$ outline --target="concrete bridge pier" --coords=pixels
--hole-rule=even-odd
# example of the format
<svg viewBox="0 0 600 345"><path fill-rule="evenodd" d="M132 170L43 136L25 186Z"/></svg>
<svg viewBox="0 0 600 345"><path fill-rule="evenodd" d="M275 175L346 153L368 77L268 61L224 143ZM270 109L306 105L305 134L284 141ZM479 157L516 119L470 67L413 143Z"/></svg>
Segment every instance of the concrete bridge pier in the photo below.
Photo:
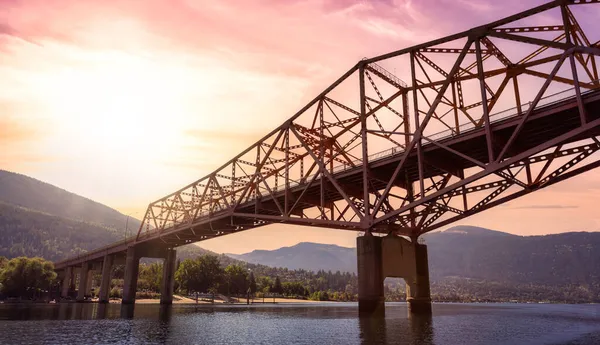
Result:
<svg viewBox="0 0 600 345"><path fill-rule="evenodd" d="M383 284L386 277L404 278L406 284L407 300L410 312L416 314L431 314L431 304L427 255L427 247L423 245L392 234L382 237L367 234L357 238L357 254L359 297L359 315L385 315L385 300Z"/></svg>
<svg viewBox="0 0 600 345"><path fill-rule="evenodd" d="M426 245L415 243L414 247L415 263L415 274L412 279L406 279L406 292L408 305L411 313L418 314L432 314L429 275L427 249Z"/></svg>
<svg viewBox="0 0 600 345"><path fill-rule="evenodd" d="M67 267L64 271L64 276L61 285L61 297L66 299L69 295L69 290L71 286L71 281L73 273L73 271L72 267Z"/></svg>
<svg viewBox="0 0 600 345"><path fill-rule="evenodd" d="M110 286L112 269L113 264L114 260L114 255L105 255L103 260L102 269L102 275L99 292L99 303L108 303L109 301Z"/></svg>
<svg viewBox="0 0 600 345"><path fill-rule="evenodd" d="M124 279L123 293L122 300L122 304L134 304L136 296L140 257L136 250L136 246L132 246L127 249L125 264Z"/></svg>
<svg viewBox="0 0 600 345"><path fill-rule="evenodd" d="M85 299L85 295L87 290L88 290L87 286L89 279L88 281L88 277L90 274L90 263L88 262L84 262L80 270L78 294L76 300L78 302L83 302Z"/></svg>
<svg viewBox="0 0 600 345"><path fill-rule="evenodd" d="M93 276L95 272L92 267L90 269L88 272L86 287L85 296L91 296L92 294L93 280Z"/></svg>
<svg viewBox="0 0 600 345"><path fill-rule="evenodd" d="M172 304L173 300L174 284L174 279L176 267L176 250L172 248L167 250L166 257L164 261L163 268L163 277L161 285L161 293L160 304Z"/></svg>
<svg viewBox="0 0 600 345"><path fill-rule="evenodd" d="M385 315L384 294L384 286L383 284L385 277L382 276L382 242L380 237L373 236L372 234L368 234L357 238L357 256L359 315L377 315L381 316Z"/></svg>
<svg viewBox="0 0 600 345"><path fill-rule="evenodd" d="M174 280L174 275L176 267L176 250L172 248L141 244L132 246L127 249L125 263L124 282L122 304L134 304L136 295L138 274L139 270L139 262L141 257L165 259L163 270L163 281L161 285L161 304L171 304L173 300Z"/></svg>

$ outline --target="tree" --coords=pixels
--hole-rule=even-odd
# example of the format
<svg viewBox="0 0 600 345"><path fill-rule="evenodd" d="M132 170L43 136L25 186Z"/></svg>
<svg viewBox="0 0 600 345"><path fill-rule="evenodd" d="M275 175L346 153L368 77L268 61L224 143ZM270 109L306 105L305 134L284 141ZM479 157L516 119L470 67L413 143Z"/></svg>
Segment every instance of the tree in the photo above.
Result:
<svg viewBox="0 0 600 345"><path fill-rule="evenodd" d="M187 290L188 293L193 291L198 292L207 292L214 288L218 287L222 281L223 273L218 257L211 255L205 255L194 259L187 259L181 262L176 272L175 277L181 288Z"/></svg>
<svg viewBox="0 0 600 345"><path fill-rule="evenodd" d="M6 264L7 264L8 260L6 257L2 256L0 256L0 270L2 270Z"/></svg>
<svg viewBox="0 0 600 345"><path fill-rule="evenodd" d="M273 286L272 292L281 294L282 292L283 294L283 289L281 283L281 282L278 276L275 278L275 282Z"/></svg>
<svg viewBox="0 0 600 345"><path fill-rule="evenodd" d="M175 273L175 279L179 284L181 289L185 290L189 293L194 289L197 284L197 278L199 274L199 269L197 261L192 259L184 259L179 266L179 267Z"/></svg>
<svg viewBox="0 0 600 345"><path fill-rule="evenodd" d="M155 292L160 292L161 285L163 272L163 263L153 263L149 265L140 265L138 277L138 287L142 290L149 290Z"/></svg>
<svg viewBox="0 0 600 345"><path fill-rule="evenodd" d="M258 287L259 291L264 292L269 292L271 291L272 283L273 285L271 278L267 276L260 276L258 280Z"/></svg>
<svg viewBox="0 0 600 345"><path fill-rule="evenodd" d="M222 283L224 272L220 264L220 261L218 257L213 255L205 255L196 259L199 263L200 272L199 283L196 291L207 292L213 288L218 288L221 283Z"/></svg>
<svg viewBox="0 0 600 345"><path fill-rule="evenodd" d="M257 284L254 275L254 274L251 270L249 277L249 287L250 291L252 294L256 293L257 289Z"/></svg>
<svg viewBox="0 0 600 345"><path fill-rule="evenodd" d="M328 291L315 291L309 298L309 299L317 301L327 301L329 300L329 296L327 292Z"/></svg>
<svg viewBox="0 0 600 345"><path fill-rule="evenodd" d="M3 293L8 296L21 297L33 297L42 290L49 290L51 286L56 279L57 275L54 271L53 263L40 258L17 257L8 261L0 272L0 283Z"/></svg>
<svg viewBox="0 0 600 345"><path fill-rule="evenodd" d="M306 294L306 290L302 283L300 282L284 282L280 285L282 285L283 294L286 296L305 296Z"/></svg>
<svg viewBox="0 0 600 345"><path fill-rule="evenodd" d="M246 269L241 266L236 264L232 264L225 268L225 273L228 293L233 294L246 293L247 289L247 273Z"/></svg>

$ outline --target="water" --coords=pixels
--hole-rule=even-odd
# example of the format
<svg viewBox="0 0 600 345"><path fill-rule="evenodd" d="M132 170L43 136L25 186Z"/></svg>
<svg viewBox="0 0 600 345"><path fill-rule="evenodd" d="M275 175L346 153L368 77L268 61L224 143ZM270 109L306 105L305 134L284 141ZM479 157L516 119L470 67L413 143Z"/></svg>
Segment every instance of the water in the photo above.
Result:
<svg viewBox="0 0 600 345"><path fill-rule="evenodd" d="M177 305L166 307L155 305L136 305L134 309L119 305L79 304L44 305L27 306L21 305L0 305L0 344L256 344L487 344L568 344L573 345L600 344L600 305L500 304L433 304L433 317L409 317L405 303L387 303L385 319L358 318L356 303L325 304L211 306Z"/></svg>

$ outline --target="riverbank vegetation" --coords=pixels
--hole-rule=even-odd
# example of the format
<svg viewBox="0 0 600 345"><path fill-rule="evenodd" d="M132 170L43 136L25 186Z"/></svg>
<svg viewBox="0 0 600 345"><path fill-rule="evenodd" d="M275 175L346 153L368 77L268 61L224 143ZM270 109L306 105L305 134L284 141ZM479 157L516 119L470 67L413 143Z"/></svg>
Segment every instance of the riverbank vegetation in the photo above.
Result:
<svg viewBox="0 0 600 345"><path fill-rule="evenodd" d="M357 276L351 273L298 270L294 270L251 264L236 260L223 255L212 255L208 254L178 261L175 276L175 290L177 294L192 296L198 293L220 294L231 297L236 296L246 298L248 292L256 298L277 296L289 298L322 301L357 301ZM432 301L441 302L531 302L554 303L600 303L600 284L583 285L579 284L566 284L559 286L552 286L540 284L522 284L456 277L431 280ZM10 260L0 256L0 299L13 297L30 300L44 298L50 290L58 293L58 281L51 262L38 258L17 257ZM163 272L162 262L142 262L139 269L137 299L159 299ZM387 279L384 286L386 301L404 301L406 297L404 280L400 279ZM110 294L111 298L121 298L123 285L123 266L115 266L113 270ZM97 296L100 279L100 272L95 272L93 276L94 286L91 293ZM73 282L73 287L77 288L77 283Z"/></svg>
<svg viewBox="0 0 600 345"><path fill-rule="evenodd" d="M218 293L233 296L244 295L249 292L253 296L260 298L266 295L276 295L299 299L352 301L357 299L357 278L355 274L336 272L293 270L236 262L231 259L224 260L226 264L220 261L224 256L205 255L192 259L186 259L180 262L175 276L178 289L182 294L201 293Z"/></svg>
<svg viewBox="0 0 600 345"><path fill-rule="evenodd" d="M0 257L0 297L11 297L31 299L36 299L48 293L56 282L57 275L54 271L53 263L40 258L35 258L19 257L9 260L4 257Z"/></svg>
<svg viewBox="0 0 600 345"><path fill-rule="evenodd" d="M289 270L285 268L274 268L261 265L248 264L228 257L207 254L178 261L175 276L175 293L183 295L193 295L197 293L221 294L227 296L246 296L249 290L251 295L260 298L267 296L277 296L298 299L325 301L357 301L357 278L355 274L348 273L319 271L315 272L303 270ZM137 298L159 298L162 278L162 262L147 262L140 264L138 277ZM116 266L113 270L110 294L110 298L118 298L122 297L123 277L123 266ZM94 280L100 282L100 275L96 274Z"/></svg>

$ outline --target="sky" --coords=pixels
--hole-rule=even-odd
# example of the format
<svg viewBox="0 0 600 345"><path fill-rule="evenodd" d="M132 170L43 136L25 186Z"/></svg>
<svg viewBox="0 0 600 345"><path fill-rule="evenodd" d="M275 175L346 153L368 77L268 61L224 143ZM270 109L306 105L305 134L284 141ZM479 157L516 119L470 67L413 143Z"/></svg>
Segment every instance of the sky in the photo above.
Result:
<svg viewBox="0 0 600 345"><path fill-rule="evenodd" d="M147 204L207 174L283 122L359 60L431 40L505 17L539 4L544 1L390 0L297 0L285 1L263 0L184 1L94 0L0 0L0 168L31 176L141 218ZM600 184L600 173L592 172L459 222L524 235L600 230L600 216L594 210ZM241 253L257 249L272 249L307 241L354 246L357 233L280 225L250 231L205 242L201 246L219 252Z"/></svg>

